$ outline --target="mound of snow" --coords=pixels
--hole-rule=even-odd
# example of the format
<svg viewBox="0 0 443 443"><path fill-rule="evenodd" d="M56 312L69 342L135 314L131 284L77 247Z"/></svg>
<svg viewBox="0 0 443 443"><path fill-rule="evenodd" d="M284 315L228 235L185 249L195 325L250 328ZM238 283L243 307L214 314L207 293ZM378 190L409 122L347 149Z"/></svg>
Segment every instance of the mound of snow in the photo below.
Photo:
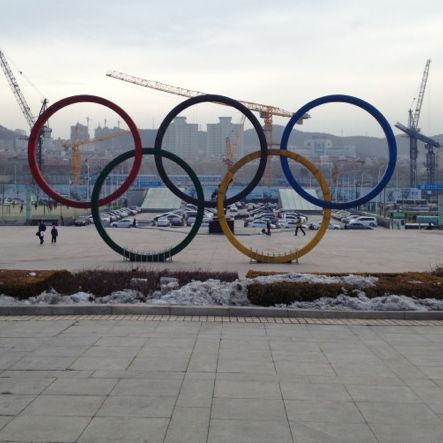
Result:
<svg viewBox="0 0 443 443"><path fill-rule="evenodd" d="M289 273L287 274L283 274L267 276L261 276L251 280L255 282L263 284L268 284L276 282L291 282L308 283L331 284L342 284L351 285L361 289L374 286L378 282L378 277L367 277L356 275L336 276L332 276L309 274Z"/></svg>
<svg viewBox="0 0 443 443"><path fill-rule="evenodd" d="M203 282L199 281L193 281L185 285L178 289L172 290L164 295L159 291L155 291L153 295L147 302L154 304L174 304L197 305L233 305L242 306L251 304L247 298L247 285L245 281L237 280L233 282L222 282L218 280L211 279Z"/></svg>
<svg viewBox="0 0 443 443"><path fill-rule="evenodd" d="M357 311L424 311L443 310L443 301L434 299L421 299L399 295L395 295L391 294L373 298L368 298L364 291L355 290L353 295L341 294L335 298L329 297L323 297L311 302L295 302L287 306L279 305L277 307L286 307L296 309L323 310L327 310L344 311L348 310Z"/></svg>

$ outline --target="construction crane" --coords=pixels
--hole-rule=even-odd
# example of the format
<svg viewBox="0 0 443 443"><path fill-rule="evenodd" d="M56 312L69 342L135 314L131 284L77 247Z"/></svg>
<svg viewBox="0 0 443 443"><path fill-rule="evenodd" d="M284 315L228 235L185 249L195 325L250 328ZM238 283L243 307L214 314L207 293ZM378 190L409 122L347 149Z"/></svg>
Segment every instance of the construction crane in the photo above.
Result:
<svg viewBox="0 0 443 443"><path fill-rule="evenodd" d="M183 88L145 79L116 71L105 74L110 77L145 87L169 93L186 97L193 97L206 94L206 93ZM272 129L273 117L276 116L291 118L294 113L274 106L266 105L248 101L238 100L242 104L252 111L258 112L260 117L264 119L264 125L263 127L267 143L269 148L272 148L273 143L272 138ZM271 162L270 160L266 173L267 183L269 186L272 182L272 173ZM309 118L309 114L305 114L296 124L302 124L304 119Z"/></svg>
<svg viewBox="0 0 443 443"><path fill-rule="evenodd" d="M129 131L121 130L123 131L118 131L105 135L96 137L90 140L81 140L77 139L71 142L67 142L63 143L63 147L67 150L72 149L71 166L72 184L78 185L81 184L81 163L82 165L80 147L102 141L106 141L129 133Z"/></svg>
<svg viewBox="0 0 443 443"><path fill-rule="evenodd" d="M3 52L0 49L0 64L3 70L14 95L25 118L30 128L34 126L36 118L32 113L30 108L23 94L15 77ZM42 165L42 156L43 138L50 138L51 130L47 124L43 127L39 136L37 154L37 159L40 169ZM46 109L49 101L44 97L39 114L40 116Z"/></svg>
<svg viewBox="0 0 443 443"><path fill-rule="evenodd" d="M440 143L420 133L418 125L428 77L431 60L429 58L426 62L420 86L418 97L415 103L415 110L409 108L408 115L408 127L402 124L397 122L395 126L402 131L409 137L410 143L410 187L417 187L417 161L418 151L417 144L418 140L423 142L427 150L426 161L426 166L429 184L434 184L435 178L436 162L434 148L440 147Z"/></svg>
<svg viewBox="0 0 443 443"><path fill-rule="evenodd" d="M222 160L227 166L227 171L231 168L236 158L240 142L241 136L243 132L244 128L244 124L246 117L243 113L241 119L241 120L237 130L235 134L235 142L233 143L231 139L231 134L235 131L232 130L230 135L225 138L225 152Z"/></svg>

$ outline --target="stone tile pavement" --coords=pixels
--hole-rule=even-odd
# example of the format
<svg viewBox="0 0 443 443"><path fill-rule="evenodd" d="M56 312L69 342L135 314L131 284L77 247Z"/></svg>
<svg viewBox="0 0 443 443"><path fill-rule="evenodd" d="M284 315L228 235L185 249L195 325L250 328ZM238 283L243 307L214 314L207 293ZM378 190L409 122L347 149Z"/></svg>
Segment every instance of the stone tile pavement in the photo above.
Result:
<svg viewBox="0 0 443 443"><path fill-rule="evenodd" d="M255 442L345 442L352 443L369 442L434 443L443 441L443 322L433 321L247 318L133 316L0 317L0 442L210 442Z"/></svg>

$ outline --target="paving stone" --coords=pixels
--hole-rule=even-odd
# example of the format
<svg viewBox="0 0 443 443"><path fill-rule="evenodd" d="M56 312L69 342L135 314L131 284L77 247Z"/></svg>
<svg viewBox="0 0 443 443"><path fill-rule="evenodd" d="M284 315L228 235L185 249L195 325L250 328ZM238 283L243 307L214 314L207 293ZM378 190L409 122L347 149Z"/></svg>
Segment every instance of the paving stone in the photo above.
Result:
<svg viewBox="0 0 443 443"><path fill-rule="evenodd" d="M103 403L104 397L94 396L79 396L45 395L41 395L21 413L22 415L43 416L57 416L88 417L92 417Z"/></svg>
<svg viewBox="0 0 443 443"><path fill-rule="evenodd" d="M5 394L0 396L0 415L7 415L7 416L20 414L19 413L36 397L32 395L19 395L13 394L9 395Z"/></svg>
<svg viewBox="0 0 443 443"><path fill-rule="evenodd" d="M354 401L385 402L417 402L421 403L422 401L408 386L374 386L350 385L346 387Z"/></svg>
<svg viewBox="0 0 443 443"><path fill-rule="evenodd" d="M176 407L164 441L166 443L181 443L185 442L200 443L206 443L207 441L210 413L210 409L208 408Z"/></svg>
<svg viewBox="0 0 443 443"><path fill-rule="evenodd" d="M0 354L0 370L4 369L8 369L10 367L15 364L27 355L28 355L28 352L11 350L7 349L9 350L3 351Z"/></svg>
<svg viewBox="0 0 443 443"><path fill-rule="evenodd" d="M91 419L83 417L47 417L25 416L19 416L6 425L0 432L0 441L39 442L51 443L52 442L75 442Z"/></svg>
<svg viewBox="0 0 443 443"><path fill-rule="evenodd" d="M136 357L130 364L128 367L130 369L137 370L156 371L160 371L164 370L169 371L177 371L182 372L186 371L188 365L189 359L188 357L172 357L166 358L154 357L147 359Z"/></svg>
<svg viewBox="0 0 443 443"><path fill-rule="evenodd" d="M236 372L234 373L242 372L250 374L252 373L259 374L276 374L275 370L274 365L271 361L267 361L263 362L255 360L225 359L220 359L218 365L217 372Z"/></svg>
<svg viewBox="0 0 443 443"><path fill-rule="evenodd" d="M284 399L293 400L304 400L319 401L323 400L336 401L351 401L351 398L344 386L339 384L325 384L327 383L318 384L280 381L281 391Z"/></svg>
<svg viewBox="0 0 443 443"><path fill-rule="evenodd" d="M165 436L166 430L168 425L169 419L159 418L140 418L118 417L94 417L78 441L81 443L98 443L102 442L107 443L111 442L140 443L148 442L151 443L162 443Z"/></svg>
<svg viewBox="0 0 443 443"><path fill-rule="evenodd" d="M119 336L109 335L100 338L95 344L95 346L107 346L116 347L120 346L127 347L125 346L136 347L141 347L146 344L147 338L144 338L136 336ZM110 333L114 330L113 328Z"/></svg>
<svg viewBox="0 0 443 443"><path fill-rule="evenodd" d="M84 371L79 371L68 369L70 370L7 370L2 372L1 375L2 377L15 378L26 379L24 378L43 379L47 379L62 378L66 379L75 378L87 378L91 376L93 372L92 370Z"/></svg>
<svg viewBox="0 0 443 443"><path fill-rule="evenodd" d="M117 379L106 379L87 378L83 379L58 379L47 388L44 393L46 395L60 395L101 396L108 395L112 390L118 381Z"/></svg>
<svg viewBox="0 0 443 443"><path fill-rule="evenodd" d="M208 443L225 443L229 442L242 443L268 443L272 442L289 443L293 442L287 421L266 421L244 420L223 420L211 419L208 439Z"/></svg>
<svg viewBox="0 0 443 443"><path fill-rule="evenodd" d="M215 386L214 397L253 399L281 399L280 389L277 381L269 382L263 381L229 380L217 379Z"/></svg>
<svg viewBox="0 0 443 443"><path fill-rule="evenodd" d="M0 394L24 394L35 395L39 394L52 383L56 379L50 378L45 379L41 378L13 378L0 378Z"/></svg>
<svg viewBox="0 0 443 443"><path fill-rule="evenodd" d="M72 357L30 357L25 357L20 360L12 365L10 365L8 369L13 370L27 370L25 371L34 370L66 370L76 359Z"/></svg>
<svg viewBox="0 0 443 443"><path fill-rule="evenodd" d="M297 422L291 421L290 425L295 442L312 443L378 443L371 430L367 424L349 424L335 423L313 422Z"/></svg>
<svg viewBox="0 0 443 443"><path fill-rule="evenodd" d="M65 345L67 346L47 346L41 347L33 351L29 356L32 357L78 357L85 352L88 346L81 345L71 346Z"/></svg>
<svg viewBox="0 0 443 443"><path fill-rule="evenodd" d="M441 422L436 414L435 414L425 405L421 403L405 403L383 402L357 402L358 407L368 423L400 424L403 423L408 425L415 424L441 424Z"/></svg>
<svg viewBox="0 0 443 443"><path fill-rule="evenodd" d="M165 380L181 380L185 377L183 372L166 371L157 371L135 370L130 368L126 370L98 370L94 371L91 377L95 378L122 379L134 379Z"/></svg>
<svg viewBox="0 0 443 443"><path fill-rule="evenodd" d="M12 416L0 416L0 430L15 417Z"/></svg>
<svg viewBox="0 0 443 443"><path fill-rule="evenodd" d="M380 423L370 425L380 443L435 443L443 441L443 423L432 423L422 424L416 423L412 425L404 423L392 423L388 424Z"/></svg>
<svg viewBox="0 0 443 443"><path fill-rule="evenodd" d="M175 397L166 397L118 396L113 396L107 398L98 412L97 411L97 416L111 417L139 417L170 418L176 401Z"/></svg>
<svg viewBox="0 0 443 443"><path fill-rule="evenodd" d="M277 421L282 419L285 416L283 400L259 399L243 399L221 398L214 398L212 409L211 418L218 419L258 420L273 420Z"/></svg>
<svg viewBox="0 0 443 443"><path fill-rule="evenodd" d="M330 364L304 363L299 362L283 361L276 361L275 364L277 371L279 375L287 376L296 375L309 375L332 376L336 374Z"/></svg>
<svg viewBox="0 0 443 443"><path fill-rule="evenodd" d="M178 399L177 404L179 406L186 407L201 408L210 407L212 402L215 379L215 375L205 378L204 374L196 373L188 373L183 382ZM190 377L189 374L193 374Z"/></svg>
<svg viewBox="0 0 443 443"><path fill-rule="evenodd" d="M179 393L182 381L180 380L169 380L123 379L117 384L111 394L111 395L122 396L126 395L133 396L173 397L177 397Z"/></svg>
<svg viewBox="0 0 443 443"><path fill-rule="evenodd" d="M69 367L74 370L101 370L99 369L113 370L126 369L130 364L132 360L132 357L99 357L95 358L91 357L80 357L72 363Z"/></svg>
<svg viewBox="0 0 443 443"><path fill-rule="evenodd" d="M363 423L364 421L362 416L353 402L347 401L331 401L319 400L315 401L307 400L285 400L286 409L289 421L304 421L313 422L317 421L320 416L323 423L337 423L348 424Z"/></svg>

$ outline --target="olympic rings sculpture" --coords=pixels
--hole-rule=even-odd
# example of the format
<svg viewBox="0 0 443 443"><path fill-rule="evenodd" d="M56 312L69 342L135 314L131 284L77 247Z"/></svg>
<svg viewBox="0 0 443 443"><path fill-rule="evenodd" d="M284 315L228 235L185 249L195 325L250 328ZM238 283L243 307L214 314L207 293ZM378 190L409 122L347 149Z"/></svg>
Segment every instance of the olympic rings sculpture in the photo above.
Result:
<svg viewBox="0 0 443 443"><path fill-rule="evenodd" d="M161 262L166 261L189 245L197 233L201 225L205 208L216 208L221 228L229 241L240 252L257 261L272 263L285 263L293 261L306 254L316 246L324 235L328 227L331 215L331 209L346 209L364 204L380 193L390 180L395 168L397 153L396 141L392 129L386 119L374 106L359 98L346 95L331 95L318 98L302 106L292 117L285 128L280 145L280 149L268 149L265 134L259 122L249 109L239 102L228 97L212 94L197 96L184 101L170 111L161 124L156 136L154 148L142 148L140 135L134 122L124 110L109 100L91 95L80 95L65 98L53 104L40 115L31 131L28 146L28 160L31 172L37 184L53 199L67 206L78 208L91 208L94 223L102 239L116 252L132 261L141 262ZM308 111L320 105L335 102L349 103L366 111L381 125L387 140L389 151L389 163L382 180L369 193L358 199L342 203L333 201L326 181L320 172L309 160L294 152L287 150L289 137L296 122ZM69 105L82 102L93 103L105 106L116 112L127 124L134 140L134 149L118 156L105 166L95 183L90 202L82 202L66 198L59 194L46 182L36 160L37 143L41 131L47 120L59 110ZM275 255L266 254L247 248L236 239L226 222L225 211L226 206L241 200L257 186L264 174L268 156L279 156L283 171L291 187L300 195L313 204L323 208L323 218L320 228L308 244L297 250ZM141 164L143 155L153 155L160 178L172 193L186 202L197 205L197 216L194 224L184 240L174 247L160 252L145 253L121 247L110 238L103 226L99 214L99 207L111 202L125 193L137 177ZM228 171L220 184L216 201L206 201L200 181L194 171L183 159L172 153L162 149L162 142L169 125L178 114L193 105L204 102L221 103L235 108L248 118L256 131L260 145L260 151L249 154L237 161ZM299 162L311 172L319 183L324 199L320 200L305 191L293 176L288 164L288 158ZM187 195L172 183L163 166L163 157L170 159L184 169L191 179L196 191L197 198ZM129 175L119 188L106 197L100 199L100 192L107 177L113 168L129 158L135 158ZM257 171L250 183L238 194L230 198L225 198L228 187L236 172L244 165L256 159L260 159Z"/></svg>

